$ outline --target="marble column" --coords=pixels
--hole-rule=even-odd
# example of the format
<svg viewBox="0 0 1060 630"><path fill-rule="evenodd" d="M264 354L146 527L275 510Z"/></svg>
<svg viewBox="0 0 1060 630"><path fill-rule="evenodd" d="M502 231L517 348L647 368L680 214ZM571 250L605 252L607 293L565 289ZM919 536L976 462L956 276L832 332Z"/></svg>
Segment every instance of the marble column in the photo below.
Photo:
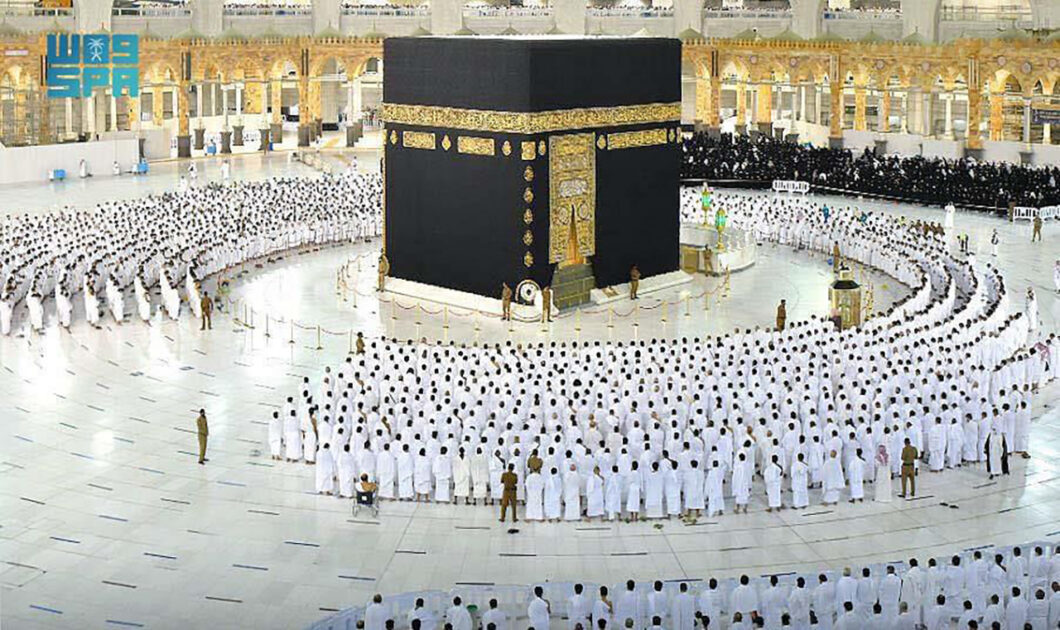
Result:
<svg viewBox="0 0 1060 630"><path fill-rule="evenodd" d="M272 116L270 128L271 132L270 135L271 141L274 145L282 142L283 135L282 118L282 80L278 79L274 79L271 83L270 87L272 106Z"/></svg>
<svg viewBox="0 0 1060 630"><path fill-rule="evenodd" d="M67 139L73 135L73 99L69 97L64 99L65 103L64 135Z"/></svg>
<svg viewBox="0 0 1060 630"><path fill-rule="evenodd" d="M953 108L954 94L951 92L946 95L945 104L945 123L944 130L945 138L949 140L954 140L953 117Z"/></svg>
<svg viewBox="0 0 1060 630"><path fill-rule="evenodd" d="M1028 145L1031 143L1031 98L1024 98L1023 105L1023 121L1022 142Z"/></svg>
<svg viewBox="0 0 1060 630"><path fill-rule="evenodd" d="M878 112L878 129L880 133L888 133L890 130L889 122L891 99L890 90L885 88L880 94L880 98Z"/></svg>
<svg viewBox="0 0 1060 630"><path fill-rule="evenodd" d="M178 157L184 158L191 157L190 127L189 112L189 98L188 94L189 86L187 82L181 81L177 87L176 96L176 113L178 130L177 139Z"/></svg>
<svg viewBox="0 0 1060 630"><path fill-rule="evenodd" d="M863 131L867 130L866 110L867 110L867 86L859 85L855 87L855 103L854 126L854 130L859 131Z"/></svg>
<svg viewBox="0 0 1060 630"><path fill-rule="evenodd" d="M1003 133L1003 115L1004 93L991 90L989 97L990 114L989 119L989 138L993 141L999 141L1004 140Z"/></svg>

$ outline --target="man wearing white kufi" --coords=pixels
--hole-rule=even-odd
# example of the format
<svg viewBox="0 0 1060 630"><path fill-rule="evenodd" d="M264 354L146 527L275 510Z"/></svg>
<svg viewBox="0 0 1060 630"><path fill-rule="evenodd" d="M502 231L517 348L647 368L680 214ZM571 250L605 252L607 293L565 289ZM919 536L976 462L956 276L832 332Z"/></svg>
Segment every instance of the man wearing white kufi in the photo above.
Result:
<svg viewBox="0 0 1060 630"><path fill-rule="evenodd" d="M107 279L105 290L108 305L113 317L118 324L122 323L124 316L124 306L122 293L112 273Z"/></svg>
<svg viewBox="0 0 1060 630"><path fill-rule="evenodd" d="M26 298L29 315L30 323L32 330L39 333L43 331L44 323L44 311L42 299L39 293L34 289Z"/></svg>

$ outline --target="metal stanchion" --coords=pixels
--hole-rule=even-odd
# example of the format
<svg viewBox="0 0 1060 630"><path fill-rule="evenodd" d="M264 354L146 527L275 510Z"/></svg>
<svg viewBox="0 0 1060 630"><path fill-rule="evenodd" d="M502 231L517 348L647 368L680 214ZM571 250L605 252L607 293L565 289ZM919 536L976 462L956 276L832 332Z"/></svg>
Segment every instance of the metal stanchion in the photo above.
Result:
<svg viewBox="0 0 1060 630"><path fill-rule="evenodd" d="M635 329L639 326L639 304L635 304L633 311L633 322L632 324Z"/></svg>
<svg viewBox="0 0 1060 630"><path fill-rule="evenodd" d="M449 329L449 319L448 306L444 304L443 309L443 329Z"/></svg>
<svg viewBox="0 0 1060 630"><path fill-rule="evenodd" d="M580 308L578 308L575 315L576 319L574 329L577 332L581 333L581 316L582 312Z"/></svg>
<svg viewBox="0 0 1060 630"><path fill-rule="evenodd" d="M316 328L317 332L317 345L316 349L320 351L323 347L321 341L321 328L318 324Z"/></svg>
<svg viewBox="0 0 1060 630"><path fill-rule="evenodd" d="M690 317L690 294L687 294L685 300L685 304L686 308L685 311L685 315L686 317Z"/></svg>
<svg viewBox="0 0 1060 630"><path fill-rule="evenodd" d="M354 354L354 336L352 328L348 333L348 337L349 345L348 354Z"/></svg>
<svg viewBox="0 0 1060 630"><path fill-rule="evenodd" d="M265 318L265 337L267 338L271 337L269 326L269 321L270 319L268 313L266 313Z"/></svg>
<svg viewBox="0 0 1060 630"><path fill-rule="evenodd" d="M290 335L289 344L293 344L295 343L294 334L294 323L293 318L290 323Z"/></svg>
<svg viewBox="0 0 1060 630"><path fill-rule="evenodd" d="M609 306L608 309L608 321L607 326L610 330L614 328L613 320L614 314L613 307Z"/></svg>
<svg viewBox="0 0 1060 630"><path fill-rule="evenodd" d="M662 304L662 315L661 320L664 326L668 319L668 303L664 300Z"/></svg>

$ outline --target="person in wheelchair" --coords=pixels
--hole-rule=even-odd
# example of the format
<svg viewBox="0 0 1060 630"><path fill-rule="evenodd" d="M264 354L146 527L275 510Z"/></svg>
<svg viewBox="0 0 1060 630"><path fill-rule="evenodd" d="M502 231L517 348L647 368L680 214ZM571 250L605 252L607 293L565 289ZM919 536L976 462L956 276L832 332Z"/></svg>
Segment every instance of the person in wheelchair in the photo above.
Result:
<svg viewBox="0 0 1060 630"><path fill-rule="evenodd" d="M354 485L355 494L354 515L362 506L372 510L374 514L378 514L379 509L378 504L379 499L377 495L378 489L378 485L370 480L368 474L362 474L359 481Z"/></svg>

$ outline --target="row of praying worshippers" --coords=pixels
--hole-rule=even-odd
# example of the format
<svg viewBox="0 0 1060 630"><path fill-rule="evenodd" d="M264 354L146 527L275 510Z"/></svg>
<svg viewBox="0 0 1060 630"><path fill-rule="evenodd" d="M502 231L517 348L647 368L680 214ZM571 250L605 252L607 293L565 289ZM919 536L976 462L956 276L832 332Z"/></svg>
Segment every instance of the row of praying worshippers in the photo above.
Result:
<svg viewBox="0 0 1060 630"><path fill-rule="evenodd" d="M328 366L317 380L307 376L269 423L268 444L274 458L316 462L328 451L317 489L342 495L342 479L368 473L384 498L431 500L497 500L502 496L501 473L514 465L519 501L526 503L534 453L544 475L568 477L575 466L581 515L588 515L589 496L596 506L595 469L600 469L607 510L607 480L617 472L621 493L612 487L613 515L649 514L647 480L657 465L665 498L667 475L681 479L679 496L671 478L669 514L700 510L699 487L710 511L710 488L743 501L751 479L762 478L770 504L778 506L777 478L795 506L804 504L802 459L808 487L821 486L823 501L862 498L863 484L877 479L878 459L899 475L906 438L930 471L985 461L990 475L1002 472L988 445L992 434L995 456L1027 452L1035 386L1058 377L1058 338L1028 349L1024 315L1009 315L1005 284L996 269L951 256L937 239L875 214L862 221L858 210L836 209L826 225L810 220L806 230L829 229L829 239L807 239L823 247L836 237L850 255L885 259L881 252L893 249L895 274L911 279L912 294L858 328L837 332L829 321L815 317L779 330L758 328L705 339L477 346L377 340L334 370ZM744 208L735 214L736 221L765 223L764 235L778 234L770 223L787 221L787 206L768 200L768 212ZM555 494L555 478L530 483L534 493L541 484ZM566 486L575 515L573 477Z"/></svg>
<svg viewBox="0 0 1060 630"><path fill-rule="evenodd" d="M845 191L913 201L941 207L949 203L960 207L991 208L998 214L1006 214L1010 206L1042 207L1060 204L1060 166L1021 165L1004 162L982 162L968 158L949 158L918 156L882 155L867 147L860 155L848 149L822 148L775 139L767 135L755 137L725 134L715 137L705 133L697 133L683 142L681 179L770 181L777 180L795 180Z"/></svg>
<svg viewBox="0 0 1060 630"><path fill-rule="evenodd" d="M480 596L477 626L457 588L450 601L430 606L424 598L413 599L409 610L396 610L377 593L359 616L365 630L391 630L409 628L417 630L512 630L516 628L582 630L665 630L781 628L834 630L937 630L983 628L1048 630L1060 625L1060 550L1041 543L1007 548L985 548L945 558L930 558L924 568L916 557L905 562L814 574L769 575L755 578L745 575L730 580L627 582L615 586L547 583L530 587L526 604L510 603L488 593Z"/></svg>
<svg viewBox="0 0 1060 630"><path fill-rule="evenodd" d="M224 186L216 184L132 200L106 202L92 208L5 216L0 222L0 334L10 335L15 318L25 310L30 330L41 332L52 315L60 327L68 328L77 316L97 327L106 316L121 324L130 314L142 320L179 317L183 296L196 317L200 317L200 283L208 276L300 246L349 241L381 233L381 176L345 174L318 178L279 178ZM134 308L125 308L131 296Z"/></svg>

